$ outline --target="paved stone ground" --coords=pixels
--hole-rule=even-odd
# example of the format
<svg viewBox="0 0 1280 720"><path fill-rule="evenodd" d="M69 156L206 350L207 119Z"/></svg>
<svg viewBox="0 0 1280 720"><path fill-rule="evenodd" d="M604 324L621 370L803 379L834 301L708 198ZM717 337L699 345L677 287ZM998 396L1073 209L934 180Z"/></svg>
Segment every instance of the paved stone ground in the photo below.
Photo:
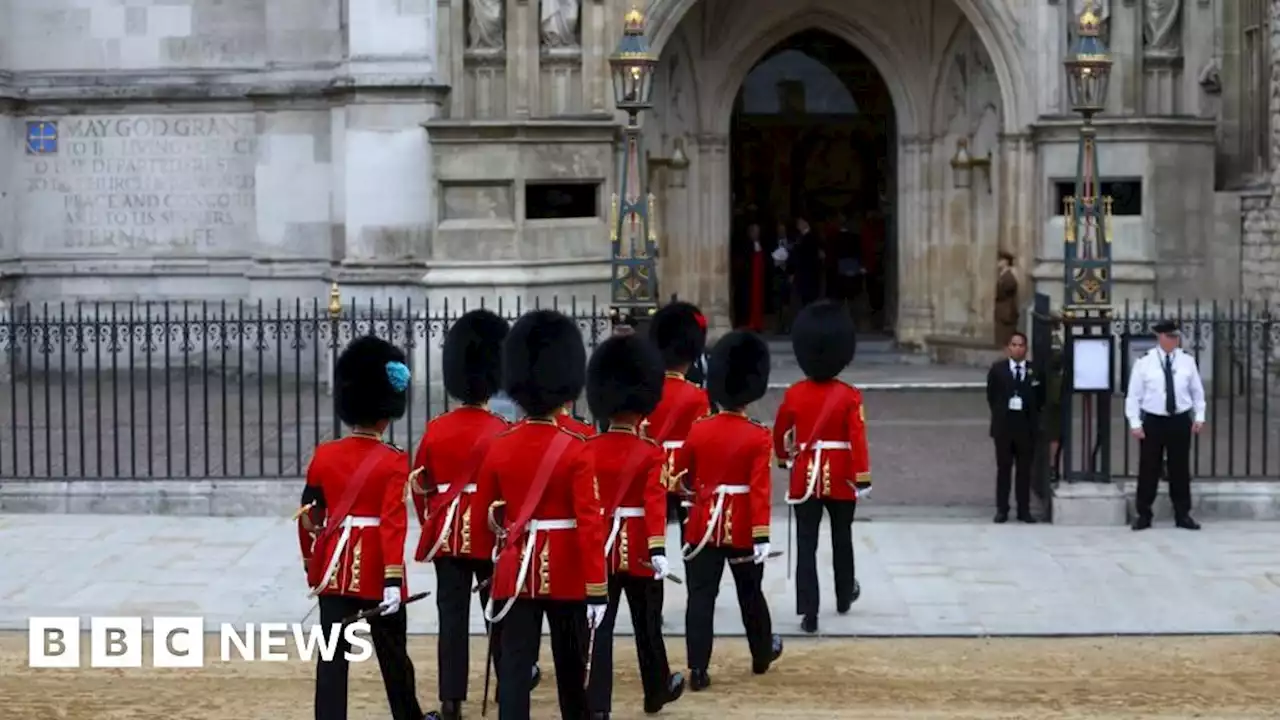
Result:
<svg viewBox="0 0 1280 720"><path fill-rule="evenodd" d="M960 521L948 523L878 522L857 524L858 572L864 595L851 613L840 618L832 612L829 547L824 541L819 562L824 598L823 632L832 635L1155 634L1159 633L1280 632L1280 523L1255 522L1210 524L1199 534L1162 527L1137 535L1125 529L1006 525ZM309 610L292 524L282 519L0 515L0 546L10 550L0 560L0 629L24 629L28 616L199 615L213 622L300 621ZM764 581L777 631L790 635L799 630L784 558L771 562ZM728 572L717 605L717 634L742 633ZM667 584L666 631L679 635L684 630L685 589ZM429 598L411 609L411 631L428 634L437 628L434 603ZM430 566L412 566L409 585L418 590L434 587ZM785 517L775 514L776 546L785 549ZM472 615L472 630L479 631L479 614Z"/></svg>
<svg viewBox="0 0 1280 720"><path fill-rule="evenodd" d="M136 386L130 395L127 379L117 388L110 384L17 386L0 383L0 478L109 479L277 478L296 483L315 444L333 437L334 423L323 389L313 385L228 385L225 394L220 380L198 380L189 390L180 382L152 389L149 396ZM877 505L990 506L995 458L987 435L988 411L980 391L947 389L942 390L866 391ZM1269 415L1239 402L1235 408L1216 406L1193 459L1196 477L1277 478L1280 472L1280 404L1266 408ZM405 446L415 442L426 417L444 408L439 398L417 393L405 418L394 426L391 440ZM1137 474L1137 448L1124 431L1119 401L1114 404L1112 468L1118 477ZM774 390L752 409L755 416L767 422L775 412L783 391ZM932 366L905 366L914 372L940 372ZM874 372L889 372L882 366L871 366Z"/></svg>

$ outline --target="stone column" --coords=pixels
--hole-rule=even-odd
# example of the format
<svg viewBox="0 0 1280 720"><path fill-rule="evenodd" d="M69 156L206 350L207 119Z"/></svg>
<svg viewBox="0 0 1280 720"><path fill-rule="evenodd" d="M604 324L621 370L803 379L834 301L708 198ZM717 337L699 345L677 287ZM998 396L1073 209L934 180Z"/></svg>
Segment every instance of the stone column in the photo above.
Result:
<svg viewBox="0 0 1280 720"><path fill-rule="evenodd" d="M612 11L609 5L598 0L585 0L582 4L580 25L582 51L581 58L584 106L589 113L607 113L613 110L611 86L609 80L608 56L613 50L619 38L612 31L615 25L609 15Z"/></svg>
<svg viewBox="0 0 1280 720"><path fill-rule="evenodd" d="M1061 113L1066 101L1066 90L1063 84L1062 62L1067 50L1067 29L1072 21L1071 0L1055 0L1037 5L1035 12L1036 62L1037 107L1039 114L1053 116Z"/></svg>
<svg viewBox="0 0 1280 720"><path fill-rule="evenodd" d="M508 101L507 106L514 117L527 119L531 116L534 99L540 97L538 90L540 70L539 23L537 0L508 0L506 50Z"/></svg>
<svg viewBox="0 0 1280 720"><path fill-rule="evenodd" d="M1040 248L1036 208L1037 193L1025 192L1035 184L1035 151L1030 135L1026 133L1001 134L999 141L999 175L995 178L999 209L999 248L1014 253L1020 285L1020 299L1023 303L1029 300L1034 292L1030 279ZM995 258L992 256L990 265L994 267ZM994 285L989 290L994 293Z"/></svg>
<svg viewBox="0 0 1280 720"><path fill-rule="evenodd" d="M1131 0L1113 0L1108 25L1108 42L1114 62L1107 105L1108 112L1129 116L1140 114L1142 110L1142 3ZM1060 61L1057 71L1061 77L1064 72Z"/></svg>
<svg viewBox="0 0 1280 720"><path fill-rule="evenodd" d="M684 272L690 274L692 289L689 300L699 306L707 317L713 333L731 330L730 307L730 188L729 135L706 133L695 137L697 186L690 199L694 206L693 213L698 219L688 243L691 250Z"/></svg>
<svg viewBox="0 0 1280 720"><path fill-rule="evenodd" d="M345 261L365 266L390 266L424 255L430 235L434 210L431 162L428 137L421 125L438 111L438 83L436 73L436 2L413 5L390 0L350 0L348 20L348 72L355 89L342 109L336 146L341 157L341 185L336 188L345 216Z"/></svg>
<svg viewBox="0 0 1280 720"><path fill-rule="evenodd" d="M897 340L907 345L922 345L932 326L932 310L928 297L929 273L929 184L928 167L932 140L915 136L901 136L898 143L898 181L894 207L897 236L892 241L896 242L897 274Z"/></svg>
<svg viewBox="0 0 1280 720"><path fill-rule="evenodd" d="M467 40L466 8L465 0L437 0L437 21L438 75L442 83L450 87L450 94L448 102L448 116L452 118L463 118L466 113L466 98L469 91L467 87L464 56Z"/></svg>

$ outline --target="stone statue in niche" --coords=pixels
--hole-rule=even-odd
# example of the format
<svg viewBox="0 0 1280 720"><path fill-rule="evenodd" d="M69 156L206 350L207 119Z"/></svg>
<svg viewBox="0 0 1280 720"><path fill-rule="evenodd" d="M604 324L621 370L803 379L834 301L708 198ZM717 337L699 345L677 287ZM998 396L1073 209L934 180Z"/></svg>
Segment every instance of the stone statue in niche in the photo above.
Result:
<svg viewBox="0 0 1280 720"><path fill-rule="evenodd" d="M580 0L541 0L540 23L540 34L543 47L549 49L567 49L579 47L578 31L580 12Z"/></svg>
<svg viewBox="0 0 1280 720"><path fill-rule="evenodd" d="M505 44L504 33L504 8L505 0L468 0L468 50L498 51L503 49Z"/></svg>
<svg viewBox="0 0 1280 720"><path fill-rule="evenodd" d="M1180 19L1182 7L1182 0L1145 0L1145 15L1143 29L1145 52L1149 55L1176 56L1180 51Z"/></svg>

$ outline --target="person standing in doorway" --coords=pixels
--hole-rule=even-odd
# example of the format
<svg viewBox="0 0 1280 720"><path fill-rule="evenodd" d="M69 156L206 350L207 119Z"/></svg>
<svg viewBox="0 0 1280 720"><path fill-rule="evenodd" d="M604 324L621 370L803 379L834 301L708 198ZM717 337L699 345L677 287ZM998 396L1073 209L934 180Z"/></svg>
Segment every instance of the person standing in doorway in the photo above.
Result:
<svg viewBox="0 0 1280 720"><path fill-rule="evenodd" d="M1007 358L995 362L987 374L986 393L990 414L990 435L995 445L997 464L996 514L993 522L1004 523L1008 521L1010 485L1014 485L1018 521L1031 524L1037 522L1030 512L1030 482L1035 449L1035 430L1043 404L1045 388L1026 360L1027 337L1015 329L1006 346Z"/></svg>
<svg viewBox="0 0 1280 720"><path fill-rule="evenodd" d="M766 275L766 254L761 238L760 225L753 220L747 227L747 252L749 256L746 266L749 276L747 284L748 292L744 327L755 332L762 332L764 323Z"/></svg>
<svg viewBox="0 0 1280 720"><path fill-rule="evenodd" d="M796 219L797 238L790 252L789 269L799 302L799 310L818 300L821 295L823 254L819 238L803 216Z"/></svg>
<svg viewBox="0 0 1280 720"><path fill-rule="evenodd" d="M789 273L789 263L792 244L786 222L779 219L775 229L775 241L771 256L774 264L773 273L774 281L775 311L778 317L778 332L786 334L789 330L793 288Z"/></svg>
<svg viewBox="0 0 1280 720"><path fill-rule="evenodd" d="M1200 530L1200 525L1191 517L1190 464L1190 448L1192 436L1201 432L1205 424L1206 403L1202 381L1195 359L1179 347L1179 328L1173 321L1165 321L1153 326L1158 338L1158 346L1139 359L1133 366L1125 400L1125 411L1132 433L1140 442L1140 459L1133 531L1151 528L1152 510L1162 469L1167 465L1170 499L1174 509L1176 527L1189 530Z"/></svg>
<svg viewBox="0 0 1280 720"><path fill-rule="evenodd" d="M998 274L996 287L994 320L995 324L995 341L1002 346L1007 346L1017 329L1018 317L1018 300L1019 284L1013 269L1014 257L1009 252L1001 251L998 257Z"/></svg>

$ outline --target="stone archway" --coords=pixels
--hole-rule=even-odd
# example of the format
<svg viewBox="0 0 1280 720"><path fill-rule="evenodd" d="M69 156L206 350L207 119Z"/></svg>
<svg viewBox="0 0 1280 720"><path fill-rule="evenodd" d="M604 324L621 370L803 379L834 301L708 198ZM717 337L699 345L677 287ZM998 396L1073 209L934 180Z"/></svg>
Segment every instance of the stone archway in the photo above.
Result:
<svg viewBox="0 0 1280 720"><path fill-rule="evenodd" d="M1016 108L1022 96L1010 65L987 53L980 33L958 4L928 3L929 12L912 12L913 4L925 8L925 0L886 4L865 0L798 0L786 4L762 0L659 0L651 15L651 34L661 62L647 140L653 153L667 156L677 139L683 142L691 161L686 188L657 187L665 213L660 219L665 239L662 272L664 290L699 303L718 328L729 327L728 248L730 193L728 132L734 99L751 68L773 46L804 29L819 28L859 49L881 73L892 95L898 133L895 207L913 209L901 214L896 233L899 247L896 335L905 344L923 344L934 334L982 337L990 331L989 312L984 312L983 283L967 275L961 282L954 276L956 248L967 248L962 266L970 276L1002 246L1018 252L1030 243L1031 204L1015 201L1019 185L1027 183L1034 166L1029 140L1016 131L1019 113L1004 112L1007 97ZM953 108L995 105L997 125L983 125L985 147L972 148L979 156L991 152L990 191L983 178L971 190L952 189L950 163L956 138L973 130L963 123L939 119ZM968 58L977 52L992 81L977 84L995 100L939 102L942 92L969 93L970 60L956 61L957 53ZM964 312L942 312L960 296ZM921 48L920 37L949 39ZM991 0L956 0L969 4Z"/></svg>

